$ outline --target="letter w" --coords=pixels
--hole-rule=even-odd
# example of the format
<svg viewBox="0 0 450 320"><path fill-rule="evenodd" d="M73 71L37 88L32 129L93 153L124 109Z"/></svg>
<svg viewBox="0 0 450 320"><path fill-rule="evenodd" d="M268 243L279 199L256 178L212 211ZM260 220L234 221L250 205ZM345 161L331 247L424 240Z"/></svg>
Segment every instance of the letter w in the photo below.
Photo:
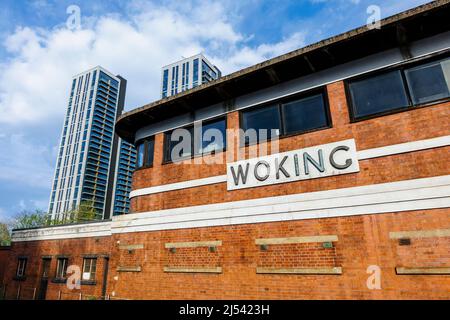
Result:
<svg viewBox="0 0 450 320"><path fill-rule="evenodd" d="M243 171L242 165L239 165L238 167L238 171L237 176L233 166L230 167L234 182L236 186L239 184L240 177L242 177L242 183L245 184L247 180L249 169L250 164L248 163L247 163L245 171L245 175Z"/></svg>

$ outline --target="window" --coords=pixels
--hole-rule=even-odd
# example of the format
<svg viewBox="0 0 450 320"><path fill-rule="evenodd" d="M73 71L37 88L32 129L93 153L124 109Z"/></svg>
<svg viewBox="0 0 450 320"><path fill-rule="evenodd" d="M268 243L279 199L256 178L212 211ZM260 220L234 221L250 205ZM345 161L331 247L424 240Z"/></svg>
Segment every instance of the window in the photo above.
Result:
<svg viewBox="0 0 450 320"><path fill-rule="evenodd" d="M362 79L350 80L348 84L350 104L352 108L352 116L356 120L370 116L374 116L396 111L431 102L449 98L450 96L450 57L442 60L417 64L413 66L403 66L393 70L367 76Z"/></svg>
<svg viewBox="0 0 450 320"><path fill-rule="evenodd" d="M192 153L193 145L192 147L193 142L191 138L193 137L193 126L189 127L176 129L170 132L165 132L165 161L173 161L191 157ZM179 150L175 155L175 149L179 143L182 143L188 147L182 148L178 146ZM186 143L185 139L189 139Z"/></svg>
<svg viewBox="0 0 450 320"><path fill-rule="evenodd" d="M412 102L415 104L420 104L450 97L449 96L450 84L450 58L444 60L430 63L405 70L406 78L408 83L408 87L411 93Z"/></svg>
<svg viewBox="0 0 450 320"><path fill-rule="evenodd" d="M275 102L269 105L257 107L242 111L241 115L242 121L242 128L245 132L245 139L240 139L246 144L250 144L262 142L274 137L271 135L282 136L292 134L296 134L329 127L330 123L330 119L324 93L315 91L314 93L309 93L300 97L292 97ZM257 130L252 132L251 129Z"/></svg>
<svg viewBox="0 0 450 320"><path fill-rule="evenodd" d="M142 141L138 143L137 148L137 158L136 167L139 168L145 167L149 167L153 165L154 151L154 137L149 138L151 139L147 139Z"/></svg>
<svg viewBox="0 0 450 320"><path fill-rule="evenodd" d="M50 265L51 263L51 259L49 258L44 258L42 261L42 278L48 278L49 274Z"/></svg>
<svg viewBox="0 0 450 320"><path fill-rule="evenodd" d="M168 85L168 74L169 70L167 69L166 68L163 72L163 81L162 98L167 97Z"/></svg>
<svg viewBox="0 0 450 320"><path fill-rule="evenodd" d="M154 153L154 139L153 139L145 141L147 142L146 160L146 164L147 166L151 166L153 165Z"/></svg>
<svg viewBox="0 0 450 320"><path fill-rule="evenodd" d="M21 278L25 277L25 274L27 262L27 258L19 258L16 272L16 277Z"/></svg>
<svg viewBox="0 0 450 320"><path fill-rule="evenodd" d="M284 129L284 134L290 134L304 132L319 128L328 127L328 117L326 108L322 94L319 94L282 104L282 110Z"/></svg>
<svg viewBox="0 0 450 320"><path fill-rule="evenodd" d="M144 141L137 145L137 166L138 168L143 167L144 163L145 145Z"/></svg>
<svg viewBox="0 0 450 320"><path fill-rule="evenodd" d="M276 130L276 132L280 135L281 123L279 108L279 104L273 105L242 112L243 129L246 131L250 129L256 130L256 139L250 135L245 136L245 143L258 143L262 141L271 139L271 135L272 130ZM267 135L261 131L259 130L267 130ZM264 137L259 135L264 134Z"/></svg>
<svg viewBox="0 0 450 320"><path fill-rule="evenodd" d="M349 88L353 106L353 114L355 118L358 118L402 108L407 107L409 104L401 73L399 70L395 70L379 75L356 81L349 82Z"/></svg>
<svg viewBox="0 0 450 320"><path fill-rule="evenodd" d="M68 260L68 258L58 258L57 261L56 278L59 279L65 279L67 274Z"/></svg>
<svg viewBox="0 0 450 320"><path fill-rule="evenodd" d="M84 258L83 265L83 267L82 280L89 281L93 281L95 280L96 270L96 265L97 259L95 258Z"/></svg>
<svg viewBox="0 0 450 320"><path fill-rule="evenodd" d="M224 118L220 120L206 123L202 126L201 130L202 134L198 136L202 137L200 146L201 144L200 150L195 154L205 154L225 150L226 132L226 122Z"/></svg>
<svg viewBox="0 0 450 320"><path fill-rule="evenodd" d="M225 150L226 144L226 122L225 118L221 118L203 122L199 127L195 126L197 131L194 135L194 125L182 128L179 128L165 133L165 155L164 157L165 161L176 161L192 157L192 155L204 155L219 152ZM193 140L197 137L197 141Z"/></svg>
<svg viewBox="0 0 450 320"><path fill-rule="evenodd" d="M196 87L198 85L199 71L199 59L197 58L198 59L194 59L193 64L193 87Z"/></svg>

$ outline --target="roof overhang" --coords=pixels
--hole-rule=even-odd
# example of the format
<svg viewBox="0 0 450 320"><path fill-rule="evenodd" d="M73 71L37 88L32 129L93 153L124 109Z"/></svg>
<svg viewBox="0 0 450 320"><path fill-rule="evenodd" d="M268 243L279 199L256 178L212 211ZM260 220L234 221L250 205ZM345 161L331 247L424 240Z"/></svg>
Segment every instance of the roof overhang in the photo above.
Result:
<svg viewBox="0 0 450 320"><path fill-rule="evenodd" d="M284 82L374 54L395 48L400 48L406 57L408 53L408 44L449 30L450 22L450 0L438 0L381 20L381 29L370 29L366 26L361 27L263 62L236 72L195 88L164 99L159 100L135 109L120 116L116 124L116 133L126 141L134 143L136 131L145 126L155 123L189 112L222 102Z"/></svg>

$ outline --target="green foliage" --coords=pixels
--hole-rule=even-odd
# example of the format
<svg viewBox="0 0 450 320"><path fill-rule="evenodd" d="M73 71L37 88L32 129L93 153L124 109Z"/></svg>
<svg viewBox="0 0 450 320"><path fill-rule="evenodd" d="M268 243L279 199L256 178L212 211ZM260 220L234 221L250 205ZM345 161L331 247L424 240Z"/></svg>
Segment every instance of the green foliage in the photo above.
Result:
<svg viewBox="0 0 450 320"><path fill-rule="evenodd" d="M62 215L59 221L65 224L70 223L74 223L92 221L101 219L94 207L94 202L91 200L83 200L77 208Z"/></svg>
<svg viewBox="0 0 450 320"><path fill-rule="evenodd" d="M97 212L94 207L94 202L91 200L85 200L80 203L80 204L76 211L76 218L78 222L87 221L97 220L102 217L98 216Z"/></svg>
<svg viewBox="0 0 450 320"><path fill-rule="evenodd" d="M94 207L94 202L91 200L83 200L77 208L62 214L53 219L52 219L50 215L40 210L36 210L33 212L23 211L16 216L11 224L12 229L23 229L68 224L100 220L101 216L97 212Z"/></svg>
<svg viewBox="0 0 450 320"><path fill-rule="evenodd" d="M36 210L33 212L23 211L16 215L12 223L12 229L22 229L40 227L48 225L50 221L49 216L44 212L40 210Z"/></svg>
<svg viewBox="0 0 450 320"><path fill-rule="evenodd" d="M0 223L0 246L6 246L10 245L11 239L10 237L10 233L7 225L3 223Z"/></svg>

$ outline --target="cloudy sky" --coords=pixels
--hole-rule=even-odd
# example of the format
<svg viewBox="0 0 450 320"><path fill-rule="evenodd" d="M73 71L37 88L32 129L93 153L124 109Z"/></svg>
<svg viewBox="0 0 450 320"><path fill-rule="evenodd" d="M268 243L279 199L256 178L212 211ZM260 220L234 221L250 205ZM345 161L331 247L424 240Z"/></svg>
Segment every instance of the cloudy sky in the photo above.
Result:
<svg viewBox="0 0 450 320"><path fill-rule="evenodd" d="M226 74L365 24L368 17L367 8L373 4L380 6L382 18L427 2L423 0L278 0L197 1L193 0L161 1L119 0L73 1L57 0L1 0L0 5L0 222L23 210L47 209L57 150L72 76L96 65L100 65L128 80L126 111L158 99L161 67L184 57L202 52ZM70 15L65 12L70 5L77 5L81 10L81 29L69 31L66 22Z"/></svg>

